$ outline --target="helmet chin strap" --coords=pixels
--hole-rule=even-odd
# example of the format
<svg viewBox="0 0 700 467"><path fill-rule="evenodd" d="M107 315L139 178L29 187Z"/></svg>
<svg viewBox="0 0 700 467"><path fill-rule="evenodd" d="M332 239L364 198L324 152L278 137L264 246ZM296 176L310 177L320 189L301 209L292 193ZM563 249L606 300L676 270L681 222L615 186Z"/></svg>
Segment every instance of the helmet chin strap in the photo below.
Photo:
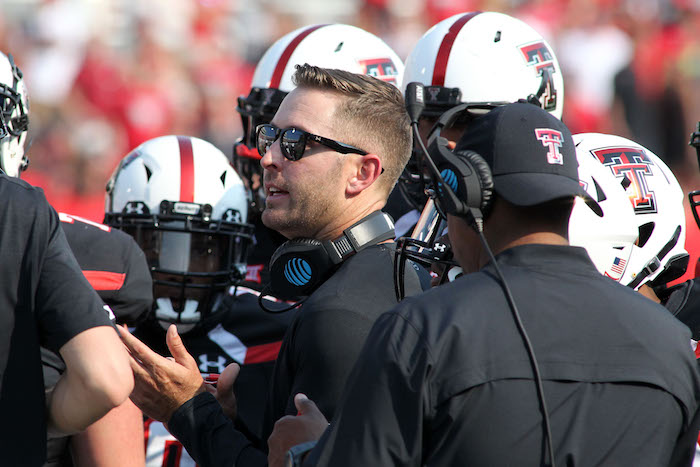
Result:
<svg viewBox="0 0 700 467"><path fill-rule="evenodd" d="M187 299L182 312L176 312L170 298L156 298L156 304L155 315L160 325L166 330L172 324L176 324L178 328L178 332L186 332L192 329L201 320L201 312L198 311L199 301Z"/></svg>

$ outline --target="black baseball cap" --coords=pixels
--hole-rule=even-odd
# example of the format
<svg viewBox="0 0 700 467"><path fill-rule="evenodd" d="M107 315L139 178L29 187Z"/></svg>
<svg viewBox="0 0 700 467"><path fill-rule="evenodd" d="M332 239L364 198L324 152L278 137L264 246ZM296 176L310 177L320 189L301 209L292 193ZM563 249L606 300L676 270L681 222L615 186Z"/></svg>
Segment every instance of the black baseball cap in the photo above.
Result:
<svg viewBox="0 0 700 467"><path fill-rule="evenodd" d="M602 209L586 192L579 182L578 169L575 147L570 131L561 121L536 105L524 102L518 102L498 107L473 121L456 144L455 153L465 150L477 152L491 168L496 193L512 204L520 206L531 206L560 198L578 196L584 198L593 211L602 216Z"/></svg>

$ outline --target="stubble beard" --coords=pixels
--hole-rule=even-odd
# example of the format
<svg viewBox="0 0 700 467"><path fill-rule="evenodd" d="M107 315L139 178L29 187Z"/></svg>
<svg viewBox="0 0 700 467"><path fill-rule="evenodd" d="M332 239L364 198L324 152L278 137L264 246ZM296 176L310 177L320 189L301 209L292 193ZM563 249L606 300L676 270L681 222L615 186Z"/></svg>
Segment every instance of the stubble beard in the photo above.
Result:
<svg viewBox="0 0 700 467"><path fill-rule="evenodd" d="M331 195L337 188L337 183L339 183L342 164L337 164L327 173L320 178L326 180L322 183L317 180L307 180L303 186L296 185L293 196L290 192L288 207L283 209L266 207L262 214L262 220L265 226L280 233L288 238L297 238L301 237L312 238L336 216L337 208L334 204L334 199Z"/></svg>

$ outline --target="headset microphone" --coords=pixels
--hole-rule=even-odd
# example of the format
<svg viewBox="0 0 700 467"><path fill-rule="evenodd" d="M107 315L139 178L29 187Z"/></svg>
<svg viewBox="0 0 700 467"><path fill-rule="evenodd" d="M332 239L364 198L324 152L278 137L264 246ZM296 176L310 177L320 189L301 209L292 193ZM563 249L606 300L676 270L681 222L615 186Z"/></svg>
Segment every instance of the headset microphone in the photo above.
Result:
<svg viewBox="0 0 700 467"><path fill-rule="evenodd" d="M543 425L551 466L555 467L555 461L550 424L539 367L528 335L524 327L511 292L483 233L483 213L488 213L492 198L493 184L490 167L480 155L471 151L452 152L448 147L448 140L440 135L442 129L451 125L464 113L469 113L469 104L460 104L444 113L432 129L428 141L429 151L420 137L418 126L420 114L424 107L424 92L422 83L412 82L406 86L405 99L406 110L411 120L415 143L421 148L434 184L435 204L440 214L444 217L448 214L466 219L477 232L495 270L531 363L543 420ZM433 159L433 154L439 158L440 170Z"/></svg>
<svg viewBox="0 0 700 467"><path fill-rule="evenodd" d="M425 106L424 97L424 89L422 84L416 82L412 82L407 85L405 95L405 101L406 109L412 124L418 124L420 116Z"/></svg>

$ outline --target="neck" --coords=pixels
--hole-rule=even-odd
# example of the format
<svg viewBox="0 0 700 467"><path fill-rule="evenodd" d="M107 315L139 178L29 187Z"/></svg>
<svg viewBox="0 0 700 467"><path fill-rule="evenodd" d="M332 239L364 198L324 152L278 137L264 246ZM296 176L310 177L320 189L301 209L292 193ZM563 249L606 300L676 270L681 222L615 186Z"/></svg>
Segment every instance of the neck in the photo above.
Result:
<svg viewBox="0 0 700 467"><path fill-rule="evenodd" d="M639 293L657 303L661 303L661 301L657 295L654 291L648 284L643 284L638 290Z"/></svg>
<svg viewBox="0 0 700 467"><path fill-rule="evenodd" d="M568 222L552 220L545 210L537 209L523 212L525 209L505 203L498 199L494 204L492 213L487 220L484 227L484 234L495 256L496 255L510 248L522 245L533 244L558 245L568 245ZM480 260L482 266L490 259L483 251Z"/></svg>
<svg viewBox="0 0 700 467"><path fill-rule="evenodd" d="M385 203L379 200L369 203L365 203L362 205L352 205L344 211L344 215L331 223L321 228L313 237L318 240L323 241L335 240L341 236L345 230L358 222L373 212L381 209Z"/></svg>
<svg viewBox="0 0 700 467"><path fill-rule="evenodd" d="M569 245L568 239L558 234L551 232L535 232L514 238L505 238L501 235L494 236L490 235L486 236L488 244L491 249L494 256L508 249L522 245L533 244L558 245L563 246ZM482 250L479 258L480 268L486 265L491 259L486 252Z"/></svg>

